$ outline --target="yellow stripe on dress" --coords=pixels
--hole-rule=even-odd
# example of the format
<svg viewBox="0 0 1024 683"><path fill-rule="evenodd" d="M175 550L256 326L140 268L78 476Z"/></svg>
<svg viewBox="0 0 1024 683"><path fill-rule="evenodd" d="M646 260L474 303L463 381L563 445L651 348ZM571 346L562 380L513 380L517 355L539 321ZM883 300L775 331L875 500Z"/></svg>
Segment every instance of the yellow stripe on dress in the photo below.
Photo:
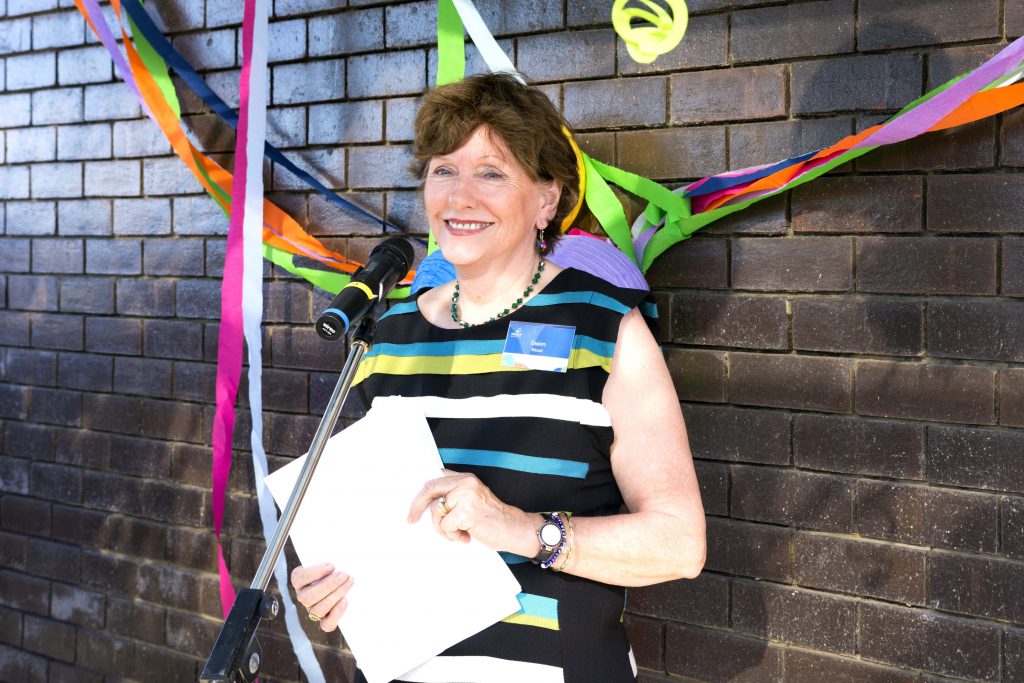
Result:
<svg viewBox="0 0 1024 683"><path fill-rule="evenodd" d="M402 375L429 374L448 375L468 375L498 372L521 371L527 368L501 366L502 353L495 354L440 356L402 356L382 354L365 358L360 365L353 383L357 384L373 374ZM597 354L587 349L574 349L570 354L568 369L581 369L593 367L601 367L607 372L611 371L612 357Z"/></svg>

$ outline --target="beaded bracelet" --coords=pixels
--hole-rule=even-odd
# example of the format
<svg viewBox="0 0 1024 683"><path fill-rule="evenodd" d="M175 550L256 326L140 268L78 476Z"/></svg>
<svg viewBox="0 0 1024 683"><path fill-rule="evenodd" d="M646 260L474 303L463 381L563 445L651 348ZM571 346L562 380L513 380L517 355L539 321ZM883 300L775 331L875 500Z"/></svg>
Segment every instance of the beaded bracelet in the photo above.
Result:
<svg viewBox="0 0 1024 683"><path fill-rule="evenodd" d="M573 525L570 513L562 513L566 515L566 521L568 525L569 533L567 540L562 544L567 547L563 562L557 567L551 567L556 572L562 572L567 566L571 558L575 543L574 525Z"/></svg>
<svg viewBox="0 0 1024 683"><path fill-rule="evenodd" d="M555 522L559 528L561 533L561 541L559 545L553 552L550 557L540 563L541 569L549 569L556 561L565 545L566 531L559 512L552 512L550 515L551 520Z"/></svg>

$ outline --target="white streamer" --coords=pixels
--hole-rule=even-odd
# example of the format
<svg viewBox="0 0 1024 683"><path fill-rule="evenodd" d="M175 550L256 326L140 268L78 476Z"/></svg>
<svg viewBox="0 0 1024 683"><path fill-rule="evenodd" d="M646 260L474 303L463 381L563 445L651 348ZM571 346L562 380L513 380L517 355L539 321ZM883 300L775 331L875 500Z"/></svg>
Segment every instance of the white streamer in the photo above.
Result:
<svg viewBox="0 0 1024 683"><path fill-rule="evenodd" d="M248 351L249 398L252 420L251 443L255 484L264 536L268 546L278 522L274 502L263 481L269 472L263 444L262 421L262 358L261 330L263 306L263 267L262 244L264 191L263 180L263 163L266 132L266 101L269 0L255 0L255 16L249 78L249 97L247 110L248 132L246 143L246 185L243 227L243 285L242 289L243 329ZM298 612L290 596L286 561L282 553L274 567L274 576L277 582L289 637L301 668L310 683L325 683L324 675L314 654L311 643L300 625Z"/></svg>
<svg viewBox="0 0 1024 683"><path fill-rule="evenodd" d="M472 0L453 0L453 4L458 12L463 23L473 42L491 71L496 73L500 72L509 73L525 85L525 81L513 64L511 60L500 47L483 21Z"/></svg>

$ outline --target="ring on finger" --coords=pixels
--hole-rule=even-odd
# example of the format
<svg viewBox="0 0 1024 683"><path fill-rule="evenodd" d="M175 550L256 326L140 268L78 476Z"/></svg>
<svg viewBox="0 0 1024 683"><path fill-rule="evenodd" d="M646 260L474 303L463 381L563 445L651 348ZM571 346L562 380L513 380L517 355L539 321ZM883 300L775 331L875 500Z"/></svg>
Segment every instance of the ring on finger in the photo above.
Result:
<svg viewBox="0 0 1024 683"><path fill-rule="evenodd" d="M438 508L442 515L446 515L450 513L452 509L448 504L445 496L441 496L438 500Z"/></svg>
<svg viewBox="0 0 1024 683"><path fill-rule="evenodd" d="M321 617L317 615L311 611L308 612L308 617L310 621L316 623L321 621Z"/></svg>

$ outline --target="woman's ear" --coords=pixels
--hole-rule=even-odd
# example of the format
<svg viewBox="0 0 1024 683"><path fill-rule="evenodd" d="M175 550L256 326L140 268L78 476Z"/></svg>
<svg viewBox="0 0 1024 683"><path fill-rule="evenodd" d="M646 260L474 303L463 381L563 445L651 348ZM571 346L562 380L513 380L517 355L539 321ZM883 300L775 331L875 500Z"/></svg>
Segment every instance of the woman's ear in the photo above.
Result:
<svg viewBox="0 0 1024 683"><path fill-rule="evenodd" d="M538 217L538 227L542 229L553 219L556 213L561 196L562 188L562 184L557 180L553 180L548 183L543 184L540 210Z"/></svg>

